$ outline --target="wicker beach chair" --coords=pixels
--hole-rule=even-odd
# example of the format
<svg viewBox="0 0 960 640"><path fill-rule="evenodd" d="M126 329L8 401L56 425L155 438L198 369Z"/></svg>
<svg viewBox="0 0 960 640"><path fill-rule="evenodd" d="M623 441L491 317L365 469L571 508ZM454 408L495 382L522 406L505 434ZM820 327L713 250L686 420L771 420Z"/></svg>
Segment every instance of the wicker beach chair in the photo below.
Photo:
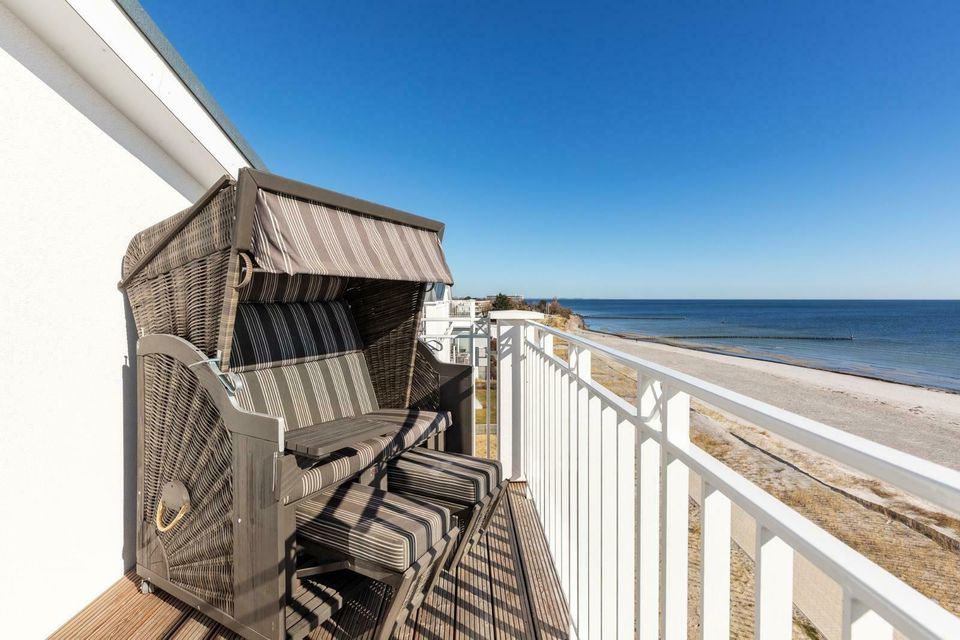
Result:
<svg viewBox="0 0 960 640"><path fill-rule="evenodd" d="M392 597L377 636L384 639L422 602L458 545L457 519L448 507L412 492L403 495L389 489L389 461L412 450L470 452L472 383L469 367L439 363L415 338L426 284L452 281L440 245L443 226L437 222L253 170L242 170L236 183L225 176L188 209L134 236L125 257L120 287L127 292L138 331L138 505L137 572L144 579L248 638L302 637L375 579L391 588Z"/></svg>

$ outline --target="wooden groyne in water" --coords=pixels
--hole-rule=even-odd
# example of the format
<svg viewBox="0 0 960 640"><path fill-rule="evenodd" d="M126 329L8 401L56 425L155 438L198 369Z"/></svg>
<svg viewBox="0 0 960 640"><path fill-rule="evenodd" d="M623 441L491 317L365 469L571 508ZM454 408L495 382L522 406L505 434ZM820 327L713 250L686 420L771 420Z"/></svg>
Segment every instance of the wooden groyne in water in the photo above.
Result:
<svg viewBox="0 0 960 640"><path fill-rule="evenodd" d="M655 339L673 339L677 340L688 339L740 339L763 340L802 340L825 341L851 341L855 338L851 336L782 336L760 335L667 335L663 336L648 336Z"/></svg>
<svg viewBox="0 0 960 640"><path fill-rule="evenodd" d="M680 315L580 315L581 318L606 320L611 319L615 319L619 320L624 319L653 320L687 320L686 316Z"/></svg>

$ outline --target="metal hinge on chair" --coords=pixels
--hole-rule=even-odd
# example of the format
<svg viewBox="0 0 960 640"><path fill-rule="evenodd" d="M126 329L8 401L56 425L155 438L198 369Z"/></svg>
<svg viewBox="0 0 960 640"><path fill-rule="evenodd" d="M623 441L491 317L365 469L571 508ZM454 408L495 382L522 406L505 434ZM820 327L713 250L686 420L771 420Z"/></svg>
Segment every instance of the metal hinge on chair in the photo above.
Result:
<svg viewBox="0 0 960 640"><path fill-rule="evenodd" d="M207 365L224 387L229 396L235 396L242 384L240 378L232 372L225 372L220 369L221 355L219 351L216 357L199 361L189 365L190 369L198 366Z"/></svg>

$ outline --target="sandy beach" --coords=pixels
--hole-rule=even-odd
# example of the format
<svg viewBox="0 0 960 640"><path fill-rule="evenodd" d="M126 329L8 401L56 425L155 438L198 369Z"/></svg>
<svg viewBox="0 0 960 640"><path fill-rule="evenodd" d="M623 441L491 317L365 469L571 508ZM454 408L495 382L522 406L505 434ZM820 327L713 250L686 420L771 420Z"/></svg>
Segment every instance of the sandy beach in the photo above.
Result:
<svg viewBox="0 0 960 640"><path fill-rule="evenodd" d="M656 343L624 338L587 330L578 330L578 334L605 345L700 378L871 440L930 460L945 466L960 470L960 394L951 393L803 367L706 352Z"/></svg>

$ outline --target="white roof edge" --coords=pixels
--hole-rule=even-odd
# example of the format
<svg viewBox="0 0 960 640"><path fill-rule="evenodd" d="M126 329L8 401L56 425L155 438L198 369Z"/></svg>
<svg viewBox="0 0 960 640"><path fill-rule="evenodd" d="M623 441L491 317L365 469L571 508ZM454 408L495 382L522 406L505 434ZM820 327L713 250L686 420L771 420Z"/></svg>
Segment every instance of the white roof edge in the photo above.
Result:
<svg viewBox="0 0 960 640"><path fill-rule="evenodd" d="M151 43L185 85L195 96L252 166L260 170L266 170L266 165L249 143L236 127L173 45L166 37L138 0L116 0L116 2Z"/></svg>
<svg viewBox="0 0 960 640"><path fill-rule="evenodd" d="M152 139L205 189L224 173L236 176L241 167L251 166L251 162L196 95L121 6L111 0L0 0L42 40L126 117Z"/></svg>

